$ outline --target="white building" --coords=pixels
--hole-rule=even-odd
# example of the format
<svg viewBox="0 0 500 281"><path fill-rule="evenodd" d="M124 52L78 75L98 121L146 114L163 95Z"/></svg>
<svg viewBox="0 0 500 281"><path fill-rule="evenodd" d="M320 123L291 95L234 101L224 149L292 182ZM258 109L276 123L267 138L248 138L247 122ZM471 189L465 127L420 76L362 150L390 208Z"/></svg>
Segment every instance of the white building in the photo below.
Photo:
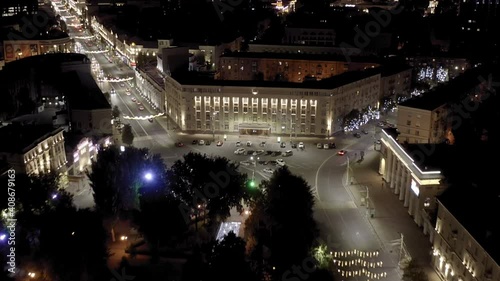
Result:
<svg viewBox="0 0 500 281"><path fill-rule="evenodd" d="M397 142L397 133L395 129L385 129L382 131L381 148L381 156L379 169L379 173L383 176L383 180L398 197L408 209L408 213L412 216L418 226L424 226L424 234L431 234L431 242L432 240L432 226L428 220L427 210L435 209L435 197L443 192L445 188L442 182L443 176L439 170L430 166L436 162L442 155L442 147L433 144L425 145L416 145L404 147Z"/></svg>
<svg viewBox="0 0 500 281"><path fill-rule="evenodd" d="M325 136L341 129L342 118L352 110L356 109L360 110L368 107L377 108L380 86L380 72L376 69L370 69L365 71L346 73L332 78L315 81L300 83L261 81L227 81L196 77L188 73L165 78L166 99L165 104L166 112L181 130L193 132L238 132L242 134L288 134Z"/></svg>
<svg viewBox="0 0 500 281"><path fill-rule="evenodd" d="M65 166L67 162L65 152L63 130L62 128L55 128L50 125L27 125L13 124L0 128L0 158L4 160L15 169L17 173L36 174L48 173L52 172L59 173L63 173L66 171Z"/></svg>
<svg viewBox="0 0 500 281"><path fill-rule="evenodd" d="M498 241L499 229L496 219L500 213L500 199L498 191L490 193L473 186L452 186L438 200L438 208L436 224L436 233L434 241L433 264L437 272L445 281L500 281L500 249Z"/></svg>

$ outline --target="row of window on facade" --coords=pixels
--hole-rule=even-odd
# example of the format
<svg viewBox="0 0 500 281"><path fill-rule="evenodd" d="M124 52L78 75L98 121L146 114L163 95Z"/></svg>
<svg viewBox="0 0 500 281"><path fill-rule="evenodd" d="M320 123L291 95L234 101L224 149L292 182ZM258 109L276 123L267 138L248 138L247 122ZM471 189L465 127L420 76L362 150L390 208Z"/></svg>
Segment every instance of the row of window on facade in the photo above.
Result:
<svg viewBox="0 0 500 281"><path fill-rule="evenodd" d="M197 120L196 125L196 129L199 130L205 129L208 130L212 129L217 130L223 130L227 131L230 130L230 124L226 121L223 125L219 122L214 122L213 125L211 121L205 122L205 128L202 127L202 122ZM306 125L298 125L298 132L303 133L307 132L313 134L316 132L316 126L311 124L308 128ZM282 132L289 131L290 127L286 123L282 123L280 127L277 123L270 129L276 131L280 128ZM233 129L231 130L238 131L239 129L239 124L233 124ZM322 134L326 133L326 129L322 128L321 131ZM292 125L292 131L295 131L295 126ZM261 120L254 119L252 121L256 122Z"/></svg>
<svg viewBox="0 0 500 281"><path fill-rule="evenodd" d="M253 121L257 121L260 120L264 122L268 122L269 121L275 123L280 121L283 122L287 122L287 120L291 120L293 123L297 123L300 121L301 124L306 124L308 120L311 124L315 124L317 119L316 116L311 116L307 118L303 116L299 118L288 118L287 115L283 115L280 117L277 115L272 115L269 117L264 113L261 118L257 114L253 114L252 117L247 117ZM224 113L223 118L227 123L230 120L235 120L235 121L239 120L239 114L233 114L230 119L229 113ZM213 115L208 112L205 116L205 120L210 120L214 119L216 121L220 120L220 114ZM196 112L195 116L196 120L201 120L202 116L201 112ZM187 120L190 121L191 119L191 114L187 114ZM322 124L325 125L325 119L322 119ZM242 118L245 119L245 115L242 115Z"/></svg>

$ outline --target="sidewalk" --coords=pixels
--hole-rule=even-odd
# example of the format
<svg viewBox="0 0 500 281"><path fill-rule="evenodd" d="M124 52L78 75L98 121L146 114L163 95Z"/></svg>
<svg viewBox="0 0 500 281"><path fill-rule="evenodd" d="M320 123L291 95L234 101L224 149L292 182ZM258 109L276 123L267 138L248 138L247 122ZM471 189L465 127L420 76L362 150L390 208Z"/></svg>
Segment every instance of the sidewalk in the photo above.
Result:
<svg viewBox="0 0 500 281"><path fill-rule="evenodd" d="M383 184L382 178L378 173L379 153L373 150L366 153L364 160L359 163L354 163L350 166L354 173L353 184L349 187L352 193L356 197L358 205L365 198L368 189L368 203L373 210L373 219L367 211L367 220L379 238L384 243L384 248L395 255L397 260L399 257L400 246L399 241L402 232L405 248L411 257L419 263L427 274L430 281L442 281L431 265L431 244L428 236L424 235L422 229L418 227L398 197L390 188ZM367 208L366 204L360 208Z"/></svg>

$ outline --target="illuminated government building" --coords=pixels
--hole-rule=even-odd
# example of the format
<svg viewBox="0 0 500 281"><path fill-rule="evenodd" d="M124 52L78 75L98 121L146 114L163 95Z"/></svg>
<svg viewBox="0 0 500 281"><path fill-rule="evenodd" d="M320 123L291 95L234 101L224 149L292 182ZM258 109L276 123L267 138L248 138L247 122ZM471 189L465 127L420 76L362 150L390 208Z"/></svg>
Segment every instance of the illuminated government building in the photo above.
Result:
<svg viewBox="0 0 500 281"><path fill-rule="evenodd" d="M379 69L374 68L363 71L350 72L319 81L311 81L300 83L265 81L231 81L215 80L207 78L195 78L193 73L175 74L165 77L166 100L166 112L181 130L189 132L230 132L259 135L280 134L310 135L325 136L341 130L342 117L354 109L377 108L380 95L381 74Z"/></svg>

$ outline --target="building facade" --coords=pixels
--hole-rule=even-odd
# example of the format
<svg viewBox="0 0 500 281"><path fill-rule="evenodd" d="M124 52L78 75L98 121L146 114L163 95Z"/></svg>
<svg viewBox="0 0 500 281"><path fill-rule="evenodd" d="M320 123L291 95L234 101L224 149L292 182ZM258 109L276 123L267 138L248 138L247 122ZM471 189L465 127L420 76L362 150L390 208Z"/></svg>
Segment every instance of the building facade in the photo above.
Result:
<svg viewBox="0 0 500 281"><path fill-rule="evenodd" d="M334 132L342 130L342 118L354 109L377 108L380 85L380 73L373 71L354 72L338 77L331 81L322 81L307 83L281 83L269 82L257 83L253 81L210 81L210 83L197 83L196 79L165 77L166 96L166 112L181 130L193 132L234 132L242 134L283 134L327 136Z"/></svg>
<svg viewBox="0 0 500 281"><path fill-rule="evenodd" d="M157 68L151 67L147 67L143 68L137 68L135 73L136 77L136 87L151 104L154 108L159 109L163 112L165 111L165 87L164 78L160 76L160 72Z"/></svg>
<svg viewBox="0 0 500 281"><path fill-rule="evenodd" d="M100 108L98 109L71 109L70 115L71 117L71 130L75 130L83 133L95 135L107 135L112 134L112 126L111 122L112 114L112 108Z"/></svg>
<svg viewBox="0 0 500 281"><path fill-rule="evenodd" d="M288 27L285 27L285 34L284 43L289 44L305 45L320 46L334 46L336 33L334 29L314 28Z"/></svg>
<svg viewBox="0 0 500 281"><path fill-rule="evenodd" d="M403 203L404 207L408 208L408 212L413 218L417 225L424 227L424 233L428 234L432 232L432 224L426 223L427 217L426 209L436 209L435 197L443 192L445 187L441 182L443 176L439 170L426 169L425 162L426 157L431 157L430 148L425 146L415 147L412 149L405 148L399 144L395 135L390 133L389 129L382 130L381 147L381 157L380 161L379 172L383 177L384 181Z"/></svg>
<svg viewBox="0 0 500 281"><path fill-rule="evenodd" d="M412 74L413 70L409 67L397 67L399 68L386 67L386 70L382 72L381 83L381 99L385 97L392 97L396 95L407 96L410 94L412 82Z"/></svg>
<svg viewBox="0 0 500 281"><path fill-rule="evenodd" d="M262 44L248 44L248 52L265 53L279 53L302 54L331 55L337 55L352 54L365 55L370 54L366 50L362 50L357 48L343 48L331 46L317 46L295 45L282 44L278 45Z"/></svg>
<svg viewBox="0 0 500 281"><path fill-rule="evenodd" d="M91 161L97 154L97 147L93 142L91 138L83 137L76 145L76 146L67 151L67 158L69 162L68 167L68 175L78 175L82 173L91 165Z"/></svg>
<svg viewBox="0 0 500 281"><path fill-rule="evenodd" d="M51 172L62 173L66 171L65 166L67 162L66 158L64 142L63 129L59 128L56 129L39 126L29 128L22 126L22 129L12 127L21 125L9 125L1 129L2 136L6 137L12 134L13 138L8 141L16 141L18 145L22 144L23 148L18 146L19 149L11 150L12 146L0 148L0 157L7 161L17 173L36 174L50 173ZM23 133L25 130L32 130L28 133ZM13 134L17 135L14 138Z"/></svg>
<svg viewBox="0 0 500 281"><path fill-rule="evenodd" d="M53 39L35 40L7 40L3 42L4 48L4 57L6 63L28 57L50 53L69 53L73 51L73 40L69 36L65 36L67 37Z"/></svg>
<svg viewBox="0 0 500 281"><path fill-rule="evenodd" d="M356 71L379 66L379 64L372 61L362 62L363 61L355 62L357 61L346 62L344 57L315 55L297 55L282 53L278 54L274 53L235 53L220 58L220 66L218 70L217 78L221 80L244 80L248 81L252 80L275 81L300 82L308 80L320 80L341 74L350 71Z"/></svg>
<svg viewBox="0 0 500 281"><path fill-rule="evenodd" d="M397 126L400 132L399 139L400 142L416 143L443 143L447 137L449 110L449 105L444 104L434 109L412 107L410 106L398 105Z"/></svg>
<svg viewBox="0 0 500 281"><path fill-rule="evenodd" d="M434 267L446 281L496 281L500 280L500 266L495 260L470 233L444 204L438 200L438 208L436 226L436 234L433 245L433 263Z"/></svg>

